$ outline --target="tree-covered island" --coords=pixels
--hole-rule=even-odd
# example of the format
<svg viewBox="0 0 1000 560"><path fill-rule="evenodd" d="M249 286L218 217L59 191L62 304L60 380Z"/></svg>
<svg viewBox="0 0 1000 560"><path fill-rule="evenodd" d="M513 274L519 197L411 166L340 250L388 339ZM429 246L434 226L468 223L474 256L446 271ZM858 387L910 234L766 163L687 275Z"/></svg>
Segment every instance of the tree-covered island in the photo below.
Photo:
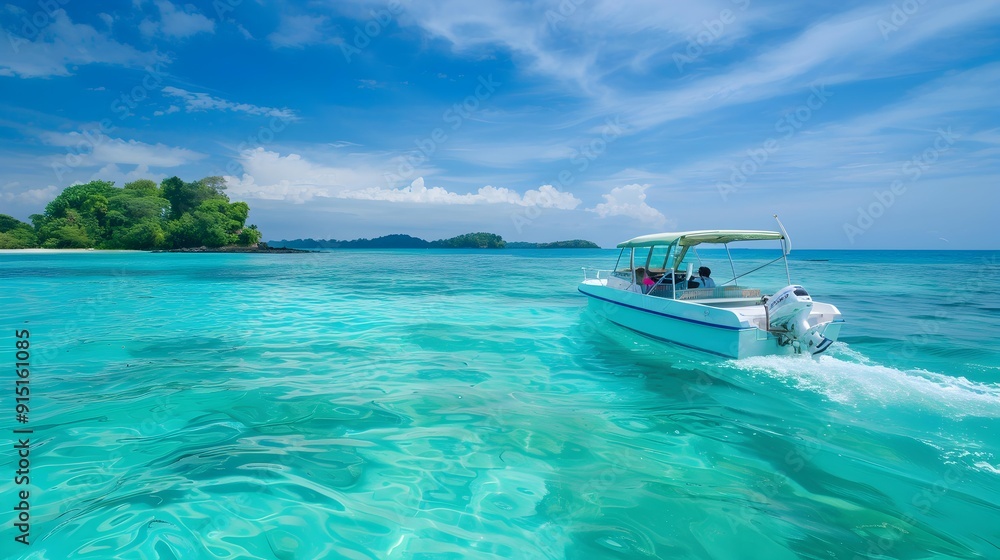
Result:
<svg viewBox="0 0 1000 560"><path fill-rule="evenodd" d="M558 241L549 243L507 242L498 234L479 232L465 234L446 239L430 241L404 234L393 234L370 239L365 238L352 240L319 239L304 239L269 241L270 246L306 249L333 248L340 249L361 249L384 248L388 249L441 248L519 249L540 248L600 248L596 243L583 240Z"/></svg>
<svg viewBox="0 0 1000 560"><path fill-rule="evenodd" d="M221 248L258 247L262 234L255 225L245 225L250 209L245 202L231 202L225 192L225 182L221 176L207 177L194 182L186 182L175 176L162 181L159 185L148 179L132 181L119 188L112 182L97 180L67 188L47 205L43 213L30 216L31 225L0 213L0 249L24 249L28 248L75 249L180 250L205 247L213 249ZM303 239L271 241L272 249L262 244L263 250L337 248L600 248L590 241L575 240L546 243L507 242L498 234L478 232L432 241L401 234L347 241Z"/></svg>
<svg viewBox="0 0 1000 560"><path fill-rule="evenodd" d="M244 202L231 202L225 192L224 178L216 176L186 183L176 176L165 179L158 185L152 180L142 179L127 183L121 188L115 187L113 182L96 181L68 187L47 205L43 213L30 216L31 225L0 213L0 249L40 248L79 248L148 250L196 247L256 246L262 235L255 225L245 225L250 207Z"/></svg>

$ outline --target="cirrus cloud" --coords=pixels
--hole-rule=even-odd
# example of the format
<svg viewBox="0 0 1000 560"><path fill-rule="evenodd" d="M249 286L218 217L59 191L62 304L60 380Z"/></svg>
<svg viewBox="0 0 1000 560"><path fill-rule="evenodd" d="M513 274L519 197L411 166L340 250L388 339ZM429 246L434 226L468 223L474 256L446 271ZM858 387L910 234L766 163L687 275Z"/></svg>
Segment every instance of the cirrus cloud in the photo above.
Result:
<svg viewBox="0 0 1000 560"><path fill-rule="evenodd" d="M296 113L289 108L275 108L244 103L237 103L199 92L192 92L171 86L167 86L162 89L164 94L184 100L187 112L193 112L214 110L240 112L255 115L274 117L286 121L298 120Z"/></svg>
<svg viewBox="0 0 1000 560"><path fill-rule="evenodd" d="M167 61L167 57L154 52L142 52L129 45L120 43L100 32L90 25L73 23L64 9L59 9L49 13L42 11L35 13L45 16L45 25L37 27L38 19L32 20L19 31L34 33L30 40L22 36L18 32L4 29L4 45L0 49L0 76L15 76L23 78L43 78L72 75L70 68L88 64L105 64L139 68Z"/></svg>
<svg viewBox="0 0 1000 560"><path fill-rule="evenodd" d="M83 167L107 164L118 164L141 165L152 167L175 167L203 159L206 155L184 148L167 146L161 143L149 144L132 139L128 140L101 135L95 137L76 132L66 133L47 132L39 136L48 145L67 148L70 153L79 155L81 162L76 166Z"/></svg>

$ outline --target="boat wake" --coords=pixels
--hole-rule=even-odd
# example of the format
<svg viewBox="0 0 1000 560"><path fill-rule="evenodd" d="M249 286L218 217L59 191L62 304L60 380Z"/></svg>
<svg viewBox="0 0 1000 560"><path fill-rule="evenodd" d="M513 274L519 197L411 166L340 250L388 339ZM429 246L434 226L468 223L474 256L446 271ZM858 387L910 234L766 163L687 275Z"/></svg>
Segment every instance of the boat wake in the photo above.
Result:
<svg viewBox="0 0 1000 560"><path fill-rule="evenodd" d="M915 406L929 410L935 410L950 417L973 416L977 417L1000 418L1000 384L980 383L965 378L918 369L900 369L876 363L841 343L836 343L833 355L822 356L817 359L806 359L801 356L762 356L729 361L728 365L756 376L766 376L794 388L818 393L835 402L854 406L867 402L885 406Z"/></svg>

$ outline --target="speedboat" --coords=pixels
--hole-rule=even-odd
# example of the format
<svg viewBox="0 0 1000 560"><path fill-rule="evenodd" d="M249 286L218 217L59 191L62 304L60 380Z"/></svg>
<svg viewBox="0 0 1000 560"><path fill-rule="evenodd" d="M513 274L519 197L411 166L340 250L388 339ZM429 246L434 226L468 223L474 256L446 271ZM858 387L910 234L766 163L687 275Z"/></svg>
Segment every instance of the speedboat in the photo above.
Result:
<svg viewBox="0 0 1000 560"><path fill-rule="evenodd" d="M802 285L792 284L787 257L791 250L791 242L779 220L780 232L751 230L704 230L645 235L617 244L621 250L614 270L584 269L584 279L578 290L588 297L590 308L613 323L656 339L728 357L739 358L763 355L808 353L816 356L828 349L837 338L844 320L835 305L814 301ZM734 242L780 241L782 254L774 260L738 276L729 245ZM703 277L695 277L695 261L701 261L697 248L706 246L725 247L733 277L717 284ZM784 261L787 285L769 295L740 281L746 275L779 261Z"/></svg>

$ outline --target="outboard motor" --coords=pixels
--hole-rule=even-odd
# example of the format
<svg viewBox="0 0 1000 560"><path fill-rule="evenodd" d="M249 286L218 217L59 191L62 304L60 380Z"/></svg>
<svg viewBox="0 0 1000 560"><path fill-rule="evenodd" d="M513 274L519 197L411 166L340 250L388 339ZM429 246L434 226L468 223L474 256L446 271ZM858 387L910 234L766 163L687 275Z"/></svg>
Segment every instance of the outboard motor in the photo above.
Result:
<svg viewBox="0 0 1000 560"><path fill-rule="evenodd" d="M775 293L766 303L769 330L788 337L798 352L803 341L807 344L807 351L814 355L821 353L830 347L832 341L823 336L819 332L818 326L810 328L808 321L813 305L812 299L803 287L798 285L790 285Z"/></svg>

